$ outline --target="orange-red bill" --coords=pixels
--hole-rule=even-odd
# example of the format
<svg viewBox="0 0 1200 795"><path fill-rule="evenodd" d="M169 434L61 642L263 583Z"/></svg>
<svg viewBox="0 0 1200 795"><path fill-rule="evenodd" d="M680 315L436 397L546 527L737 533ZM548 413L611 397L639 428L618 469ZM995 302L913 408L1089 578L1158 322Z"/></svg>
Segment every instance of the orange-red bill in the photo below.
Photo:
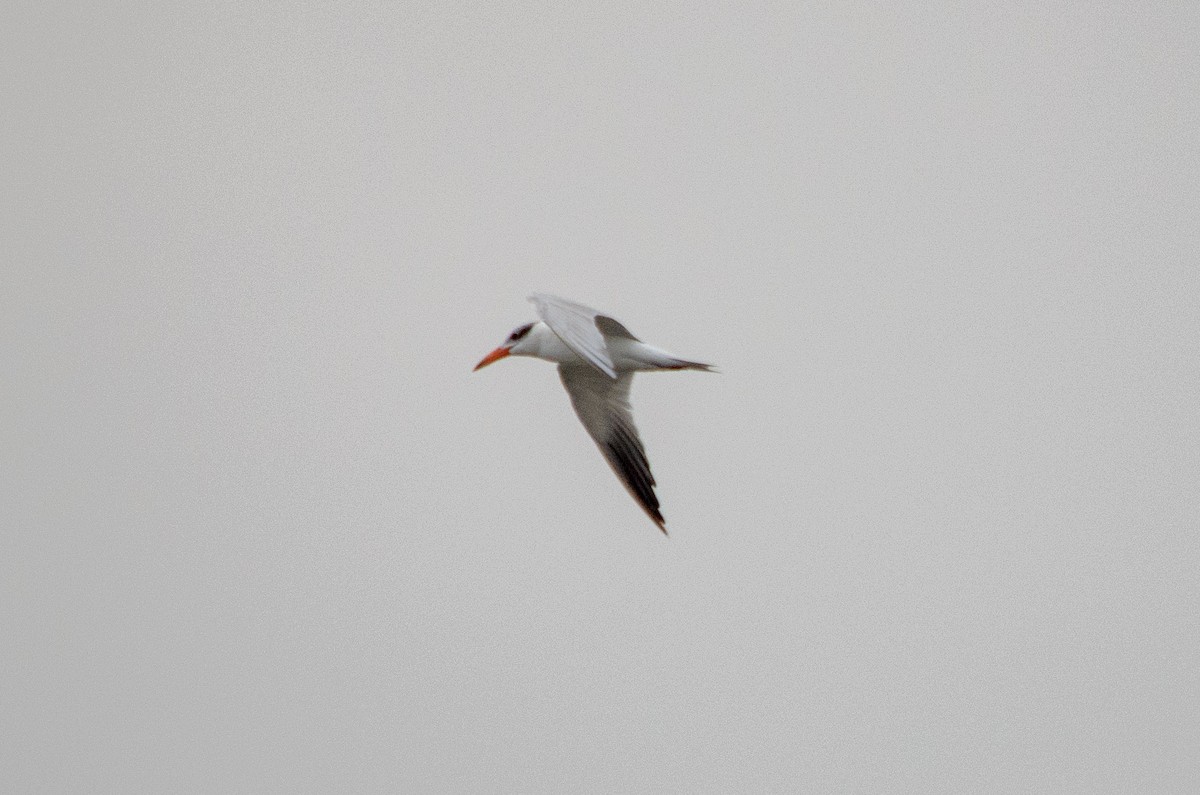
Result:
<svg viewBox="0 0 1200 795"><path fill-rule="evenodd" d="M501 345L486 356L474 367L474 372L498 360L506 357L510 355L510 349Z"/></svg>

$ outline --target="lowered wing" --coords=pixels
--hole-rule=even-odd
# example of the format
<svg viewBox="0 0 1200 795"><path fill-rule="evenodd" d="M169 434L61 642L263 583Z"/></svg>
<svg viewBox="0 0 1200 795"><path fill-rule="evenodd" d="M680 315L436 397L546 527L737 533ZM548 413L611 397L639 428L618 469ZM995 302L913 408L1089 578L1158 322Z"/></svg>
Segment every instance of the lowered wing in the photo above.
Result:
<svg viewBox="0 0 1200 795"><path fill-rule="evenodd" d="M633 421L629 395L633 374L626 372L612 379L599 370L585 365L559 365L560 377L581 422L627 490L665 535L665 521L659 509L659 501L654 491L655 481L643 446Z"/></svg>

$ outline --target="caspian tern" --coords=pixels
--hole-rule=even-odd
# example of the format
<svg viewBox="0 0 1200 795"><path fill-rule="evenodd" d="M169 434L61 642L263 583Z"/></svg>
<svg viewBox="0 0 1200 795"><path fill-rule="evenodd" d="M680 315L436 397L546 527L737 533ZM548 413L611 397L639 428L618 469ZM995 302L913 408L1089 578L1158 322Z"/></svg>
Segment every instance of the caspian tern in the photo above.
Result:
<svg viewBox="0 0 1200 795"><path fill-rule="evenodd" d="M712 365L681 359L661 349L643 343L617 320L580 304L545 294L535 294L528 299L534 303L541 320L515 328L506 341L478 362L475 371L508 356L529 356L557 363L561 379L579 419L627 490L665 535L666 530L649 463L633 420L629 398L633 373L640 371L683 370L713 371Z"/></svg>

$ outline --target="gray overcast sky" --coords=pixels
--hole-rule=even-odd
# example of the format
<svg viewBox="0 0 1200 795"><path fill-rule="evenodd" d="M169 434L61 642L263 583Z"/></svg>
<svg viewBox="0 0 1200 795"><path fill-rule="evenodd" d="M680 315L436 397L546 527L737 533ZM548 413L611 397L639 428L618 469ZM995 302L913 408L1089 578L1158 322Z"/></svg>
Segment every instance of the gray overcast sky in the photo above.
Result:
<svg viewBox="0 0 1200 795"><path fill-rule="evenodd" d="M1200 5L1185 3L922 4L883 11L853 4L344 4L333 7L211 3L6 4L2 16L0 387L0 778L8 791L237 792L1198 791L1200 787L1200 319ZM532 312L530 292L549 291L607 310L645 339L723 371L639 376L633 398L673 537L666 541L619 486L578 424L549 364L513 359L472 375L471 366Z"/></svg>

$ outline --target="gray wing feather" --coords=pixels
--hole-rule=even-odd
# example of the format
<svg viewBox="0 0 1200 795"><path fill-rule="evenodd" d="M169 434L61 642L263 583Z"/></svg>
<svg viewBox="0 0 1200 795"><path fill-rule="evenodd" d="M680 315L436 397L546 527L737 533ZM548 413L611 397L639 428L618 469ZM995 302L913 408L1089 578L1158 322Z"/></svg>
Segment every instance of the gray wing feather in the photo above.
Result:
<svg viewBox="0 0 1200 795"><path fill-rule="evenodd" d="M613 379L594 369L583 365L560 365L558 369L561 379L579 419L627 490L665 535L665 521L659 509L660 503L654 491L655 481L643 446L633 421L629 395L633 373L624 373Z"/></svg>
<svg viewBox="0 0 1200 795"><path fill-rule="evenodd" d="M618 377L608 348L604 332L597 320L604 317L595 310L577 303L546 294L534 294L528 299L534 303L539 316L553 332L559 336L568 347L590 364L611 379ZM610 318L603 318L631 337L625 328Z"/></svg>

